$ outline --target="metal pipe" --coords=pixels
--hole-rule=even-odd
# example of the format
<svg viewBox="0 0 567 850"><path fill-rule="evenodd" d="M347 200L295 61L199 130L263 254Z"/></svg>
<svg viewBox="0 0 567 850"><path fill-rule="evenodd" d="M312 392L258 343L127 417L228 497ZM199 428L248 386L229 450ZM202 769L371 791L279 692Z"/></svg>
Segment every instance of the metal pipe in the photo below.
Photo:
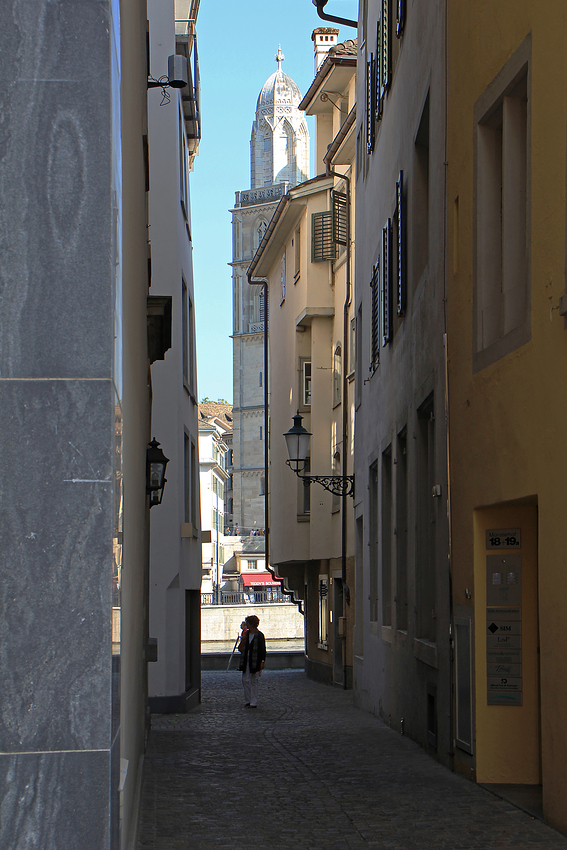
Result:
<svg viewBox="0 0 567 850"><path fill-rule="evenodd" d="M350 208L351 182L349 177L333 170L331 166L330 158L325 157L326 176L344 180L346 184L346 248L347 254L345 276L345 299L343 311L342 378L342 476L344 482L347 475L348 408L347 351L349 309L351 302L351 280L350 271L351 257L350 234ZM341 573L343 589L343 615L346 623L347 605L350 605L350 590L346 581L347 535L347 497L346 488L343 489L341 512ZM345 626L344 640L343 679L343 688L347 690L347 655L346 651L347 637Z"/></svg>
<svg viewBox="0 0 567 850"><path fill-rule="evenodd" d="M316 6L318 15L323 20L356 28L358 28L358 22L340 17L329 15L322 10L327 4L328 0L312 0L314 6Z"/></svg>

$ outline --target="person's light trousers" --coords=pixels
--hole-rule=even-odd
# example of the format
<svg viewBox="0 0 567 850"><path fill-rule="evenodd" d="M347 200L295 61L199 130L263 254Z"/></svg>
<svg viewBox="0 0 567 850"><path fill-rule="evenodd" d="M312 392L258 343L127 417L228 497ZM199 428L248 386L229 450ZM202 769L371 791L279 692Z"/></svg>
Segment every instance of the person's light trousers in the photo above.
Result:
<svg viewBox="0 0 567 850"><path fill-rule="evenodd" d="M246 670L243 674L243 685L244 689L245 703L248 703L252 706L257 706L258 698L258 681L260 676L260 672L251 674L248 666Z"/></svg>

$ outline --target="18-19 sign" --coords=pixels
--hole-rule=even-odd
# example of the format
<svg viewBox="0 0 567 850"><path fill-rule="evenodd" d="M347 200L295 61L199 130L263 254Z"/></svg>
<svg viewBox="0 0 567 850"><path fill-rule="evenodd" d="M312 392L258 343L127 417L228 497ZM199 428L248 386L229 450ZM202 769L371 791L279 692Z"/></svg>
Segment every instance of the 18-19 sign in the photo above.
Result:
<svg viewBox="0 0 567 850"><path fill-rule="evenodd" d="M503 549L517 549L521 548L521 533L519 528L514 529L492 529L486 531L486 550Z"/></svg>

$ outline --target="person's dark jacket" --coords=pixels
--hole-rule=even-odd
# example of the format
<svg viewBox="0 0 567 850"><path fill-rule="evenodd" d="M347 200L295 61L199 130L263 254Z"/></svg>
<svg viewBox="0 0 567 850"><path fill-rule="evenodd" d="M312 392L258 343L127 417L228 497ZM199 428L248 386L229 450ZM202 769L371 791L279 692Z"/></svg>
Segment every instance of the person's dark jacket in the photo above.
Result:
<svg viewBox="0 0 567 850"><path fill-rule="evenodd" d="M264 634L257 630L250 645L251 632L246 633L242 650L241 661L239 669L244 672L246 670L249 653L250 655L250 669L251 673L256 673L260 671L261 667L261 663L265 661L266 657L266 644Z"/></svg>

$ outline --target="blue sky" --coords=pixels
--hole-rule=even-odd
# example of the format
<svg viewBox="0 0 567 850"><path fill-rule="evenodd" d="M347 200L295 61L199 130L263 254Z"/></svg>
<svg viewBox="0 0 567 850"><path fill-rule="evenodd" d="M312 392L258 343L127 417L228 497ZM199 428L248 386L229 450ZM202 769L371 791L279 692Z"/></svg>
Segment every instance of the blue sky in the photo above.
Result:
<svg viewBox="0 0 567 850"><path fill-rule="evenodd" d="M282 69L294 79L304 95L314 76L314 55L311 34L316 27L328 25L319 19L311 0L201 0L197 28L201 84L202 135L199 152L191 178L191 197L199 400L205 397L232 400L232 323L231 268L227 265L231 260L231 217L228 211L234 204L235 191L250 188L249 140L258 96L265 81L276 69L275 55L280 44L285 57ZM327 12L346 18L356 18L357 0L329 0ZM340 28L339 41L355 37L356 31L351 28ZM312 118L308 127L313 136Z"/></svg>

